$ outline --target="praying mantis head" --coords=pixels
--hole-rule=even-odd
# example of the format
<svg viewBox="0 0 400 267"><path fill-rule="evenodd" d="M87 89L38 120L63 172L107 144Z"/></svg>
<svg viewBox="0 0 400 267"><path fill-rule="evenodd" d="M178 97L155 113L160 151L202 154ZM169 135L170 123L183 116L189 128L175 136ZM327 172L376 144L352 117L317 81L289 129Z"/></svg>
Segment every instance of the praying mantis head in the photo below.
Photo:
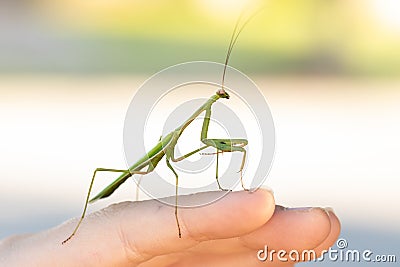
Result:
<svg viewBox="0 0 400 267"><path fill-rule="evenodd" d="M229 99L230 97L228 93L222 88L220 89L215 93L221 98L224 98Z"/></svg>

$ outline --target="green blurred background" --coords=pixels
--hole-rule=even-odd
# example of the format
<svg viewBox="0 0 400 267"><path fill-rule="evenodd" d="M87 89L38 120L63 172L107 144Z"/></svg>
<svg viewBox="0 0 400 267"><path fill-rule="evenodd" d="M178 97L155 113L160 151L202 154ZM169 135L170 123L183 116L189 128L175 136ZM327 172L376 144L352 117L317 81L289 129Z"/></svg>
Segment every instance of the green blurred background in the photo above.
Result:
<svg viewBox="0 0 400 267"><path fill-rule="evenodd" d="M368 76L397 76L400 71L400 19L398 15L400 4L395 0L331 0L304 0L300 2L285 0L254 1L250 0L233 1L221 0L169 0L129 1L123 0L105 1L82 1L18 0L20 1L1 1L0 72L5 73L23 72L34 73L72 73L76 74L99 73L153 73L172 64L193 60L208 60L222 62L233 26L240 12L246 7L250 10L262 6L266 7L247 27L234 50L231 61L232 65L248 73L314 73Z"/></svg>
<svg viewBox="0 0 400 267"><path fill-rule="evenodd" d="M135 91L150 75L174 64L195 60L224 61L229 41L236 19L244 8L250 13L262 5L266 7L245 28L232 53L230 65L249 75L262 90L272 110L276 127L277 147L271 172L265 183L274 189L276 202L286 206L332 206L342 221L342 237L347 239L350 249L371 249L374 253L399 255L400 229L400 178L399 158L400 140L400 0L272 0L266 1L184 0L113 0L69 1L31 0L3 1L0 7L0 238L13 234L38 231L51 227L80 214L92 173L96 167L126 168L121 146L125 112ZM134 186L131 180L110 198L89 207L93 211L115 202L134 199ZM99 192L112 178L105 175L94 184L94 192ZM343 262L323 262L324 266L344 266Z"/></svg>

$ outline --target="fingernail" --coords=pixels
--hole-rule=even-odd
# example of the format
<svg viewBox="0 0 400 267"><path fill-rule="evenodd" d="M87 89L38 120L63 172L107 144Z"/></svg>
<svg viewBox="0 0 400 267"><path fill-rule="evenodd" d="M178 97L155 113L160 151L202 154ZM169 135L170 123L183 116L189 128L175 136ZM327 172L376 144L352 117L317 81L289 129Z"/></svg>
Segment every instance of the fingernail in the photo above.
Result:
<svg viewBox="0 0 400 267"><path fill-rule="evenodd" d="M307 212L308 212L314 209L320 209L316 207L296 207L294 208L286 208L286 210L292 211Z"/></svg>
<svg viewBox="0 0 400 267"><path fill-rule="evenodd" d="M334 209L331 207L327 207L323 208L326 212L335 213Z"/></svg>
<svg viewBox="0 0 400 267"><path fill-rule="evenodd" d="M331 207L324 207L326 208L322 208L329 217L331 213L334 214L335 214L334 209Z"/></svg>
<svg viewBox="0 0 400 267"><path fill-rule="evenodd" d="M256 190L260 188L269 192L273 195L274 195L274 191L269 186L265 185L262 185L258 188L250 190L251 192L255 192Z"/></svg>

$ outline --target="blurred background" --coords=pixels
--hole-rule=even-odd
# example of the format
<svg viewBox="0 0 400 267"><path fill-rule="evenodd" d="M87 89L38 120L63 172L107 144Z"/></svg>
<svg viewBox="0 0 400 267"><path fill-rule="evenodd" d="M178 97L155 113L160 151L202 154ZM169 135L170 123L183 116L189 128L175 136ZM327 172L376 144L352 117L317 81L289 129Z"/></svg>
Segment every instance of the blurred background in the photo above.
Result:
<svg viewBox="0 0 400 267"><path fill-rule="evenodd" d="M118 0L68 1L32 0L2 1L0 8L0 238L13 234L41 230L58 224L71 217L80 215L93 169L97 167L125 168L122 146L122 134L125 112L136 89L151 75L168 66L194 60L224 61L229 40L237 18L244 8L266 6L246 27L233 50L229 64L250 76L262 90L270 106L276 123L277 149L274 163L266 184L274 189L277 203L288 206L332 206L342 221L342 237L347 239L350 249L370 249L377 254L396 254L399 261L400 225L399 169L400 146L400 2L396 0L314 0L294 1L284 0L252 1L204 0L136 1ZM116 196L91 207L92 212L111 203L133 198L134 182L120 189ZM97 191L110 181L109 175L98 180ZM325 262L324 265L346 265L342 262Z"/></svg>
<svg viewBox="0 0 400 267"><path fill-rule="evenodd" d="M86 75L103 73L112 74L153 73L174 63L196 59L222 61L231 32L238 16L243 9L265 6L261 14L255 18L242 34L230 63L250 73L268 74L321 73L357 76L396 76L400 69L400 56L398 51L400 31L399 4L394 0L363 0L341 1L304 0L300 5L287 0L279 1L241 0L235 1L213 0L169 1L154 0L146 1L103 0L87 1L62 1L30 0L6 1L2 0L0 13L1 45L0 69L3 73L68 74Z"/></svg>

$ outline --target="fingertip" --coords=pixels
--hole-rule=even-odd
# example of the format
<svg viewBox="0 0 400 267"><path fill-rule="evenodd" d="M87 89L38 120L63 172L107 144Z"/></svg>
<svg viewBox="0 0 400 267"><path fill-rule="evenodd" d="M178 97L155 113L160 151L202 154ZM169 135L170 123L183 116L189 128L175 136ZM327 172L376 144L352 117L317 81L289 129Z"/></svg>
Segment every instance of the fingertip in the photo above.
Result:
<svg viewBox="0 0 400 267"><path fill-rule="evenodd" d="M339 236L341 231L341 224L339 219L335 213L330 209L325 209L325 210L329 217L330 221L330 231L328 235L325 240L316 246L314 250L318 253L317 254L322 252L322 251L327 249L333 245Z"/></svg>
<svg viewBox="0 0 400 267"><path fill-rule="evenodd" d="M340 236L339 235L341 231L341 223L338 217L334 211L333 212L333 208L332 210L328 211L331 222L332 229L334 230L333 233L334 234L338 236Z"/></svg>
<svg viewBox="0 0 400 267"><path fill-rule="evenodd" d="M301 250L314 248L320 244L326 239L330 232L331 227L330 218L324 209L311 207L290 209L277 206L272 217L264 226L252 233L242 238L249 247L257 249L267 244L270 247L276 249L283 249L288 251L294 249Z"/></svg>
<svg viewBox="0 0 400 267"><path fill-rule="evenodd" d="M260 188L256 191L251 192L250 194L255 194L254 207L254 209L258 211L258 215L262 218L264 223L266 223L272 216L274 212L275 208L275 201L274 194L272 190L273 189L262 187L264 188Z"/></svg>
<svg viewBox="0 0 400 267"><path fill-rule="evenodd" d="M304 208L300 208L286 209L284 212L288 218L297 223L293 224L292 222L292 229L297 232L293 234L294 246L298 249L310 249L314 248L321 243L328 237L331 230L331 222L328 214L324 208L318 207L308 207Z"/></svg>
<svg viewBox="0 0 400 267"><path fill-rule="evenodd" d="M331 231L328 237L327 239L329 242L329 239L328 238L330 238L331 242L326 243L330 246L332 246L339 236L341 232L341 223L337 215L333 211L329 211L329 216L331 224Z"/></svg>

